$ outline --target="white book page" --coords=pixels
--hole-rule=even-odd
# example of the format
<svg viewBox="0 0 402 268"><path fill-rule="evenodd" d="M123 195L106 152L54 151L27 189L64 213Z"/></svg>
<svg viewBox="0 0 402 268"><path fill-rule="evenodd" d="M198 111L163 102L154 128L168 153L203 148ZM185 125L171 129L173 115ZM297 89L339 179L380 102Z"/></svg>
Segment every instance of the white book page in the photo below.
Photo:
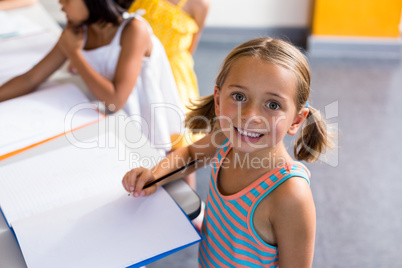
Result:
<svg viewBox="0 0 402 268"><path fill-rule="evenodd" d="M73 84L63 84L39 91L0 103L0 156L37 143L72 130L81 126L97 121L103 116L96 110L94 105L90 104L84 94Z"/></svg>
<svg viewBox="0 0 402 268"><path fill-rule="evenodd" d="M157 192L149 197L141 198L129 197L119 184L119 189L74 203L19 221L14 224L14 229L28 267L33 268L53 267L66 268L81 268L95 267L99 268L126 267L179 247L198 241L200 237L188 219L163 188L159 188Z"/></svg>
<svg viewBox="0 0 402 268"><path fill-rule="evenodd" d="M52 36L52 34L47 32L40 32L33 34L13 37L13 38L0 39L0 85L6 82L16 76L24 73L30 69L46 56L57 42L57 37Z"/></svg>
<svg viewBox="0 0 402 268"><path fill-rule="evenodd" d="M31 34L37 32L44 31L44 29L29 19L24 16L16 14L17 15L10 15L3 11L0 11L0 25L3 25L0 28L0 38L8 38L12 36L21 35Z"/></svg>
<svg viewBox="0 0 402 268"><path fill-rule="evenodd" d="M11 18L6 12L2 11L0 11L0 25L2 25L2 27L0 27L0 38L12 35L16 35L18 33L18 29L17 26Z"/></svg>
<svg viewBox="0 0 402 268"><path fill-rule="evenodd" d="M128 157L120 157L125 159L119 160L119 152L124 146L118 141L115 147L84 149L70 145L47 152L34 157L16 162L1 168L0 185L0 206L9 225L12 226L16 220L26 218L38 213L91 196L107 191L122 188L121 181L124 175L130 168L130 161ZM108 133L108 140L117 140L116 136L112 133ZM98 140L105 139L103 133Z"/></svg>

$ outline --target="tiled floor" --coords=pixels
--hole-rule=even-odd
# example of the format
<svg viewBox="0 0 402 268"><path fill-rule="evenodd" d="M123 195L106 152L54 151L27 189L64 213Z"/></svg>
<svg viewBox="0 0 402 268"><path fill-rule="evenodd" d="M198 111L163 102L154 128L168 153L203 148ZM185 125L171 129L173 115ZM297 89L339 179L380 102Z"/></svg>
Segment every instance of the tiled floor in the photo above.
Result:
<svg viewBox="0 0 402 268"><path fill-rule="evenodd" d="M368 268L380 267L395 268L402 267L402 178L401 174L402 159L401 154L402 144L400 136L402 132L402 66L399 60L351 60L310 58L313 79L310 103L324 113L332 125L338 125L339 133L339 148L328 161L307 165L312 173L311 185L317 209L317 230L314 268L335 268L339 267ZM201 95L212 94L214 80L223 59L234 45L220 42L214 43L201 41L199 47L195 54L195 66L199 81ZM147 266L152 268L163 267L189 268L197 266L197 246L193 246ZM208 182L208 169L197 172L197 185L200 196L205 199ZM54 7L55 1L41 0L47 7L49 2ZM290 148L290 138L287 142Z"/></svg>

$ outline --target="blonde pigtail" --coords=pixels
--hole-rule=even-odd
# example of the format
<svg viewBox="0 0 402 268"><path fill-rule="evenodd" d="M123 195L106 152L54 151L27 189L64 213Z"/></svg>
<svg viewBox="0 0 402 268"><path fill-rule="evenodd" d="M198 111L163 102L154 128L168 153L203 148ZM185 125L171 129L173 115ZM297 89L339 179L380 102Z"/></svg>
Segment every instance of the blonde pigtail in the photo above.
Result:
<svg viewBox="0 0 402 268"><path fill-rule="evenodd" d="M333 136L329 131L326 123L319 111L310 106L308 106L309 114L306 119L303 125L298 138L295 144L294 149L294 154L297 160L303 160L307 162L312 162L317 161L321 153L324 153L325 151L334 147L334 143L332 142Z"/></svg>

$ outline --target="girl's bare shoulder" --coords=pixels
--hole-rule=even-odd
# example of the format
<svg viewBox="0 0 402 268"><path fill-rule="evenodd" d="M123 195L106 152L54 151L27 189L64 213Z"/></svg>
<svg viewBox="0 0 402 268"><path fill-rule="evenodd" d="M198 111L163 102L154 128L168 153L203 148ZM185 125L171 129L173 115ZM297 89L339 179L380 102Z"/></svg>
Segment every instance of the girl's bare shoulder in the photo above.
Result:
<svg viewBox="0 0 402 268"><path fill-rule="evenodd" d="M124 28L121 36L120 43L121 47L127 49L125 50L133 51L144 56L148 56L151 52L152 48L152 44L151 37L148 27L147 23L141 19L134 18L130 20Z"/></svg>
<svg viewBox="0 0 402 268"><path fill-rule="evenodd" d="M306 211L316 210L315 209L312 193L310 187L308 183L304 178L300 177L293 177L286 180L268 195L263 202L271 212L271 222L286 220L288 216L289 217L299 216ZM286 211L286 213L282 212Z"/></svg>
<svg viewBox="0 0 402 268"><path fill-rule="evenodd" d="M134 17L134 18L129 21L124 28L122 33L122 37L125 36L135 36L142 35L149 36L149 32L147 23L144 20L140 19Z"/></svg>

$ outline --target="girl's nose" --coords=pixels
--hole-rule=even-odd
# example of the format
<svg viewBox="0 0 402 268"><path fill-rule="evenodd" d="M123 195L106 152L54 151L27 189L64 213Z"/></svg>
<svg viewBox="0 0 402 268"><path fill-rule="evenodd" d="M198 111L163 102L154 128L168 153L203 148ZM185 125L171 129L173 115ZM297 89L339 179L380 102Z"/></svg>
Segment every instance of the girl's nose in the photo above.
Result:
<svg viewBox="0 0 402 268"><path fill-rule="evenodd" d="M242 121L244 121L248 123L249 124L259 124L263 122L263 117L260 112L260 108L256 106L258 105L248 104L250 105L240 106L239 107Z"/></svg>

